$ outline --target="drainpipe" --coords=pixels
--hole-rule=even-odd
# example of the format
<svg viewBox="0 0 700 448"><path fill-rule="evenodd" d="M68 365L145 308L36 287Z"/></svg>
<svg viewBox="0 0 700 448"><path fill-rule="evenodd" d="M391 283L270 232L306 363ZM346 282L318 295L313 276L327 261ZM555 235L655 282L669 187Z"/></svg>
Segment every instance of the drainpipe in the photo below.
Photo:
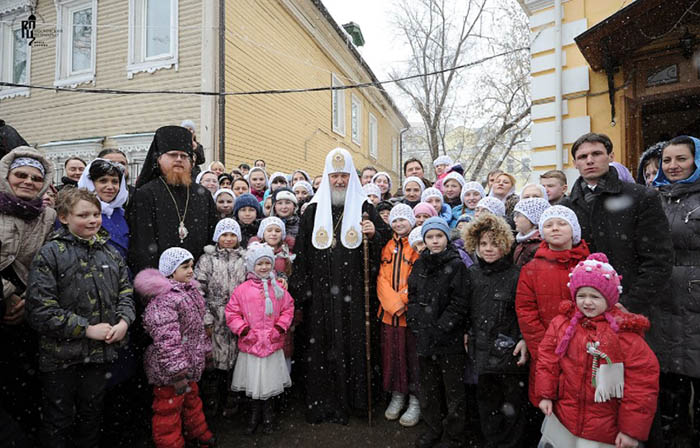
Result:
<svg viewBox="0 0 700 448"><path fill-rule="evenodd" d="M408 126L407 128L403 128L400 132L399 137L399 184L402 185L403 183L403 174L404 176L403 167L403 134L407 131L409 130Z"/></svg>
<svg viewBox="0 0 700 448"><path fill-rule="evenodd" d="M563 167L563 144L562 121L562 0L555 0L554 5L555 23L554 30L555 68L555 143L556 146L555 157L556 169L561 170Z"/></svg>
<svg viewBox="0 0 700 448"><path fill-rule="evenodd" d="M225 0L219 0L219 53L218 57L219 61L218 73L219 81L219 93L225 92L225 46L226 42L225 35ZM219 95L218 98L219 111L218 116L219 122L218 126L219 134L219 159L222 163L226 164L225 139L225 95Z"/></svg>

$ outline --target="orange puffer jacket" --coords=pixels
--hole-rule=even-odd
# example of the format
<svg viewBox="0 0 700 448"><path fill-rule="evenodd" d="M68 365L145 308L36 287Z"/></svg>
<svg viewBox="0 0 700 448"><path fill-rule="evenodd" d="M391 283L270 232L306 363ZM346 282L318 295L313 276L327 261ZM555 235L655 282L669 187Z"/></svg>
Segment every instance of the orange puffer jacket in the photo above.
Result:
<svg viewBox="0 0 700 448"><path fill-rule="evenodd" d="M652 421L656 410L659 387L659 364L656 357L643 338L644 332L649 329L649 321L642 315L623 312L616 308L609 310L620 328L616 334L602 314L593 318L581 318L571 339L566 353L560 358L555 354L555 350L569 325L574 311L573 301L561 304L564 314L554 317L539 348L539 354L536 370L536 400L549 399L554 402L554 412L563 425L573 434L584 439L613 444L619 431L640 441L647 440ZM593 357L586 351L587 342L600 342L599 350L609 356L612 363L624 363L624 380L623 399L613 398L597 404L594 399L596 389L592 384L592 369ZM600 358L601 365L606 362Z"/></svg>
<svg viewBox="0 0 700 448"><path fill-rule="evenodd" d="M410 247L407 237L399 238L395 235L386 245L381 252L381 263L377 280L377 292L380 303L378 316L385 325L406 327L406 305L408 301L408 287L407 282L414 263L420 255Z"/></svg>

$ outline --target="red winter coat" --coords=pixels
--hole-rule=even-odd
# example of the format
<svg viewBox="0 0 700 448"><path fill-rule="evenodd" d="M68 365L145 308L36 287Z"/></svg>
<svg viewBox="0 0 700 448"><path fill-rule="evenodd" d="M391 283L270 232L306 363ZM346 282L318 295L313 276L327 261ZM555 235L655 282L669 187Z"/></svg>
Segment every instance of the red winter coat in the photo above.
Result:
<svg viewBox="0 0 700 448"><path fill-rule="evenodd" d="M552 319L559 313L559 306L562 301L570 301L570 292L567 285L569 281L569 272L581 261L585 260L590 253L587 244L582 239L581 243L569 250L561 251L552 251L546 242L542 242L533 260L523 266L521 270L517 288L515 305L520 329L532 358L530 366L529 391L530 401L536 406L534 391L534 373L538 352L538 348Z"/></svg>
<svg viewBox="0 0 700 448"><path fill-rule="evenodd" d="M643 334L649 327L649 321L642 315L623 312L616 308L611 311L619 326L619 332L615 333L603 315L591 319L581 318L564 356L560 359L554 352L569 324L574 311L573 301L563 305L567 315L559 315L552 321L541 344L536 369L536 400L549 399L554 402L554 414L570 432L579 437L614 445L617 434L621 432L637 440L647 440L656 409L659 386L659 365L656 357L643 338ZM592 384L592 356L586 352L586 342L600 341L599 350L607 354L613 363L622 362L624 366L624 390L622 399L614 398L600 404L594 401L595 389Z"/></svg>

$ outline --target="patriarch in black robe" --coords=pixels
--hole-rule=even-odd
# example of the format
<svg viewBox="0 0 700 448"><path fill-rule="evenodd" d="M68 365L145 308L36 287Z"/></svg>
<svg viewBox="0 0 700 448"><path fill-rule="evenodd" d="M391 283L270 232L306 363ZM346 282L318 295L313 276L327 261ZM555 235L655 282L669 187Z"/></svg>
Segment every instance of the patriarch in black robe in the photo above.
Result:
<svg viewBox="0 0 700 448"><path fill-rule="evenodd" d="M290 289L302 318L297 339L299 360L303 371L307 409L306 419L311 423L332 422L347 424L350 415L366 415L368 406L365 331L365 309L362 235L367 235L370 246L370 283L375 286L381 249L390 237L391 231L378 215L363 191L350 154L342 148L336 148L327 155L321 186L301 218L295 249L297 255L290 283ZM379 374L378 338L373 336L372 376ZM376 317L371 312L373 335L378 336ZM377 310L376 294L369 309ZM363 213L368 213L369 219L362 221ZM373 378L373 384L380 384L379 378Z"/></svg>

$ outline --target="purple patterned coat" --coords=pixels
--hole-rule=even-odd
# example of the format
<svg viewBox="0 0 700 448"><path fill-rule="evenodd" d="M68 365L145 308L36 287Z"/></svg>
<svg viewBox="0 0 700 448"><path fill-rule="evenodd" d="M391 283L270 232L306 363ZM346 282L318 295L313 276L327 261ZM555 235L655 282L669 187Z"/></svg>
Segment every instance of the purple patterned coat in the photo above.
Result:
<svg viewBox="0 0 700 448"><path fill-rule="evenodd" d="M145 299L147 304L143 316L143 325L154 341L146 350L144 358L144 366L150 384L159 386L170 385L183 377L191 381L199 381L205 366L206 355L211 351L211 343L206 334L203 321L205 310L205 301L197 288L199 284L193 280L185 284L168 279L155 269L145 269L138 274L134 280L135 290Z"/></svg>

